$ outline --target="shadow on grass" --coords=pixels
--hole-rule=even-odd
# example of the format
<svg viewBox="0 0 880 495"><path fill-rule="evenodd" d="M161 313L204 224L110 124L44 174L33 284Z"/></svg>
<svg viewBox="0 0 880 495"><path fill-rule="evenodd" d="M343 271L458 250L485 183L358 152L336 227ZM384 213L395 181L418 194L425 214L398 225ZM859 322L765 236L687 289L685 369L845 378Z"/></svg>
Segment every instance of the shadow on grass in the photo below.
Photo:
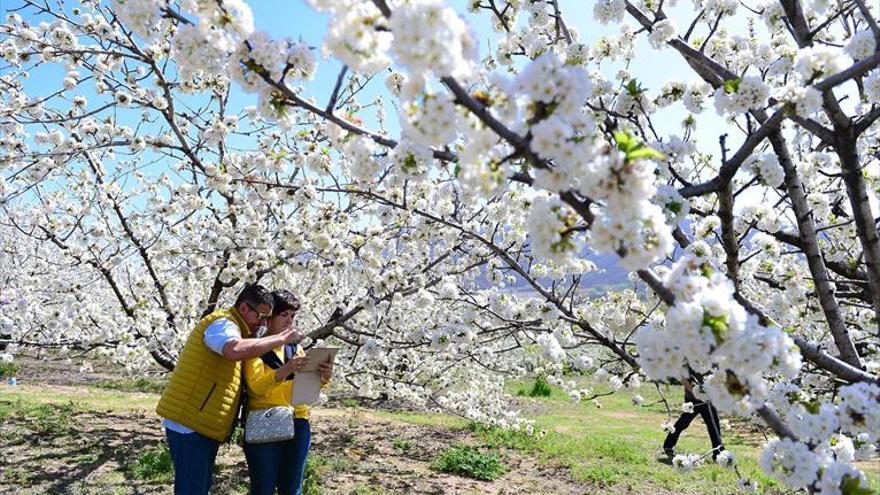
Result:
<svg viewBox="0 0 880 495"><path fill-rule="evenodd" d="M78 410L76 403L43 405L17 403L11 406L9 402L0 400L0 404L12 411L6 414L0 434L0 449L4 452L0 488L33 489L33 493L71 493L89 484L89 480L101 472L118 470L138 459L141 453L154 448L163 441L156 424L143 424L143 415L106 413ZM138 486L141 480L126 479L134 493L156 493L154 489L145 491Z"/></svg>

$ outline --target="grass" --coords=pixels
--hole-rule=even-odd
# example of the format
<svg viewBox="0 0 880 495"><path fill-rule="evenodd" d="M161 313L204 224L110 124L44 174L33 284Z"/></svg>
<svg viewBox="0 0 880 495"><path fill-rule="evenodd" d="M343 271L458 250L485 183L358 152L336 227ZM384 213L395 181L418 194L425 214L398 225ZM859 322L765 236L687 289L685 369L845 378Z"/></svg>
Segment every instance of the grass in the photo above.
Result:
<svg viewBox="0 0 880 495"><path fill-rule="evenodd" d="M551 387L544 379L536 379L531 388L532 389L520 388L517 392L517 396L540 397L549 397L553 391Z"/></svg>
<svg viewBox="0 0 880 495"><path fill-rule="evenodd" d="M412 447L412 443L408 440L396 439L391 443L394 448L403 452L409 451Z"/></svg>
<svg viewBox="0 0 880 495"><path fill-rule="evenodd" d="M380 410L369 411L370 413L377 417L394 421L401 421L415 425L426 426L439 426L451 429L459 429L466 428L469 422L461 418L444 414L430 413L392 411Z"/></svg>
<svg viewBox="0 0 880 495"><path fill-rule="evenodd" d="M734 472L709 463L691 473L681 475L660 462L660 446L665 435L660 426L668 417L663 404L641 407L632 405L633 392L623 391L601 399L599 409L591 403L573 403L558 387L554 387L550 397L529 399L544 411L536 417L536 428L547 433L532 445L543 460L558 463L570 469L574 478L605 487L622 486L638 491L660 488L679 493L734 492L737 477ZM743 430L723 432L726 447L738 455L740 472L745 477L756 480L764 488L774 489L776 483L761 472L756 463L761 440ZM704 453L711 447L702 421L695 421L682 436L677 447L678 452ZM647 405L660 400L660 393L646 386L640 391ZM681 401L682 393L678 387L671 387L663 392L672 401ZM677 415L680 402L672 402L673 415ZM595 386L596 392L601 392L601 386Z"/></svg>
<svg viewBox="0 0 880 495"><path fill-rule="evenodd" d="M84 387L55 389L34 385L20 385L15 387L5 387L0 394L0 420L4 416L4 404L19 403L24 407L32 405L54 405L75 402L80 409L96 411L114 411L121 412L144 411L153 411L159 398L153 395L134 395L130 393L106 389Z"/></svg>
<svg viewBox="0 0 880 495"><path fill-rule="evenodd" d="M164 443L160 443L155 447L140 454L134 461L123 466L123 471L130 476L142 480L163 482L167 483L173 481L174 477L173 465L170 453L168 448Z"/></svg>
<svg viewBox="0 0 880 495"><path fill-rule="evenodd" d="M0 479L6 482L15 484L23 486L27 485L29 478L28 473L26 469L17 469L10 467L6 467L0 474Z"/></svg>
<svg viewBox="0 0 880 495"><path fill-rule="evenodd" d="M449 448L440 453L431 463L431 468L439 471L486 481L491 481L498 478L508 471L507 467L503 464L494 452L484 452L476 447L468 445L457 445Z"/></svg>
<svg viewBox="0 0 880 495"><path fill-rule="evenodd" d="M498 452L509 457L511 448L553 469L564 468L573 479L604 493L654 493L659 491L697 495L735 492L736 474L709 463L688 474L680 474L661 462L661 443L665 435L660 426L667 418L665 407L657 402L661 393L647 384L639 392L648 406L633 406L633 393L625 390L599 399L600 407L588 402L574 403L557 387L548 385L549 394L533 396L527 393L515 399L535 422L536 436L494 428L442 414L371 410L370 415L397 422L466 431L471 437L467 445L456 445L435 458L434 469L482 479L504 472ZM0 442L14 443L19 439L33 438L33 432L55 432L74 442L81 411L152 412L157 399L156 395L123 392L115 388L78 387L69 388L27 386L0 387ZM737 455L739 470L746 477L757 481L763 493L773 494L784 493L779 486L760 471L756 462L763 440L762 434L742 422L731 421L732 428L722 431L726 447ZM124 485L133 479L146 480L151 484L170 482L170 460L161 443L136 452L117 471ZM332 474L357 469L357 462L343 455L319 456L313 452L307 464L304 488L304 495L320 495ZM710 447L705 427L698 418L681 437L677 450L681 452L705 453ZM13 465L6 465L0 472L0 483L26 485L31 474ZM406 456L418 443L418 438L394 439L391 445L399 455ZM670 400L673 416L678 414L683 396L679 387L660 389ZM87 464L97 454L82 449L64 461L74 464ZM873 488L877 488L880 475L876 462L863 466ZM510 392L535 390L535 383L509 383ZM383 493L381 485L365 485L354 493ZM603 393L603 386L584 377L582 385ZM370 439L355 439L353 434L351 439L341 438L344 446ZM107 482L106 493L119 484Z"/></svg>
<svg viewBox="0 0 880 495"><path fill-rule="evenodd" d="M325 477L330 473L340 472L350 470L355 467L354 463L343 456L335 456L325 457L311 452L307 458L302 490L303 495L321 495L326 492L323 491Z"/></svg>
<svg viewBox="0 0 880 495"><path fill-rule="evenodd" d="M5 379L9 377L15 377L20 372L21 368L19 364L12 362L14 363L0 363L0 379Z"/></svg>
<svg viewBox="0 0 880 495"><path fill-rule="evenodd" d="M708 462L691 473L681 474L662 462L661 444L665 436L660 425L667 420L666 408L660 403L647 406L634 406L632 402L633 392L624 390L599 400L600 408L589 402L575 403L558 387L548 385L549 393L533 395L527 392L537 389L533 383L511 383L507 389L514 394L521 390L526 392L518 399L525 409L537 412L531 416L535 421L536 436L457 420L445 420L448 427L464 429L475 434L481 445L489 449L507 448L527 452L545 465L567 468L574 480L587 483L607 492L653 493L659 490L687 494L734 493L738 476L733 472ZM739 469L743 476L757 481L764 493L782 493L777 483L763 474L755 462L764 439L759 432L750 431L744 423L732 422L734 427L723 431L725 445L737 455ZM679 452L705 453L711 448L704 424L698 418L680 438L677 448ZM417 424L436 425L435 414L389 413L389 418ZM675 417L680 411L682 392L679 386L661 389L669 400ZM638 393L643 396L645 404L655 403L661 396L658 391L646 385ZM603 392L602 387L585 376L583 386L592 386L596 392ZM880 474L868 470L868 477L875 480Z"/></svg>
<svg viewBox="0 0 880 495"><path fill-rule="evenodd" d="M390 492L381 487L374 486L370 485L356 485L350 493L353 495L390 495L397 492Z"/></svg>
<svg viewBox="0 0 880 495"><path fill-rule="evenodd" d="M41 403L14 397L0 396L0 423L7 423L22 422L27 423L34 433L50 433L58 435L72 434L77 429L73 420L73 416L76 411L81 409L81 405L71 400L65 403Z"/></svg>
<svg viewBox="0 0 880 495"><path fill-rule="evenodd" d="M306 467L304 474L303 487L302 491L303 495L321 495L321 488L320 490L322 473L326 471L325 467L327 463L322 457L312 454L307 458Z"/></svg>
<svg viewBox="0 0 880 495"><path fill-rule="evenodd" d="M98 388L126 392L135 392L155 394L161 394L167 384L167 379L142 377L135 379L128 378L111 380L101 380L92 385Z"/></svg>

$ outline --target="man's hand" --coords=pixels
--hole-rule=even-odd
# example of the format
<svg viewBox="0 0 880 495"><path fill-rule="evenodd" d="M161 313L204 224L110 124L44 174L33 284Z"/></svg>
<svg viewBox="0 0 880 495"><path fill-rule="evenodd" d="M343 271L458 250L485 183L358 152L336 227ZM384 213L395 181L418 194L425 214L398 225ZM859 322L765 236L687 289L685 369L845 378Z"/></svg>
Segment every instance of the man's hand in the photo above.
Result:
<svg viewBox="0 0 880 495"><path fill-rule="evenodd" d="M293 327L285 331L278 334L283 340L284 344L298 343L304 338L304 334L297 329Z"/></svg>

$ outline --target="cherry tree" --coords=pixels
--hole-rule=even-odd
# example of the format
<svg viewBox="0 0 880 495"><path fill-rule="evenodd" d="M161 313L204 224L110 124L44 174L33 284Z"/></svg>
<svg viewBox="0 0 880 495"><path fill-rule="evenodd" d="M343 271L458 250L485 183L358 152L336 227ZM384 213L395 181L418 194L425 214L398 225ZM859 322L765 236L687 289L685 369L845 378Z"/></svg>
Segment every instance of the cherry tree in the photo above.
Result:
<svg viewBox="0 0 880 495"><path fill-rule="evenodd" d="M824 493L865 493L867 482L851 461L872 457L880 431L876 336L880 325L880 243L876 228L880 94L878 7L862 1L594 1L584 13L616 33L596 39L576 31L556 0L473 0L468 15L488 20L495 30L488 53L465 17L440 0L310 0L311 6L331 16L320 52L343 63L327 102L308 94L307 83L320 68L314 49L291 38L277 39L257 28L243 0L115 0L110 6L86 1L76 8L24 0L3 26L2 55L11 68L2 79L0 138L6 250L17 259L7 284L3 316L13 344L98 350L137 370L153 360L169 368L190 325L251 280L291 286L305 297L307 312L299 321L313 340L332 339L346 344L342 370L348 383L368 393L382 392L505 426L524 427L503 405L502 377L540 374L563 386L575 400L597 396L564 377L564 371L600 368L612 388L697 376L710 400L725 414L759 418L779 437L767 442L761 461L765 470L791 487ZM639 291L592 298L581 289L590 251L615 253L637 281ZM627 70L660 51L675 53L693 72L649 89ZM62 66L64 77L54 92L33 94L25 78ZM232 87L258 95L254 108L229 109ZM386 113L389 101L403 130L392 136ZM707 139L697 123L715 119L721 131ZM60 283L40 297L35 287L49 275ZM381 96L365 102L362 95L382 80ZM76 329L59 338L57 320ZM686 456L675 463L688 470L695 460ZM527 287L525 296L507 289L511 285Z"/></svg>
<svg viewBox="0 0 880 495"><path fill-rule="evenodd" d="M228 303L246 280L291 287L303 296L307 309L298 322L315 342L327 338L346 345L340 374L362 394L392 396L504 426L523 423L508 411L500 376L547 372L541 359L524 359L540 341L539 334L563 330L564 321L533 317L534 313L556 314L544 302L480 290L478 280L510 281L511 266L534 261L511 201L475 205L464 202L451 174L411 186L390 175L376 187L363 188L333 166L323 122L304 115L299 133L265 119L254 107L228 112L229 81L221 78L180 82L181 69L157 63L110 11L99 7L90 14L25 5L52 22L31 27L13 14L9 39L17 51L6 53L18 72L6 79L4 137L4 241L9 269L4 284L4 357L52 348L67 357L115 361L134 374L156 363L170 370L193 323L218 305ZM27 80L61 65L66 69L62 87L34 98L26 93ZM356 77L336 93L341 111L353 113L361 83ZM459 394L456 385L470 378L477 393ZM614 352L631 367L636 360L617 343ZM482 233L494 229L512 229L489 238ZM528 271L551 270L534 264ZM511 265L497 262L500 252ZM591 269L585 261L577 273ZM521 196L524 210L530 198Z"/></svg>

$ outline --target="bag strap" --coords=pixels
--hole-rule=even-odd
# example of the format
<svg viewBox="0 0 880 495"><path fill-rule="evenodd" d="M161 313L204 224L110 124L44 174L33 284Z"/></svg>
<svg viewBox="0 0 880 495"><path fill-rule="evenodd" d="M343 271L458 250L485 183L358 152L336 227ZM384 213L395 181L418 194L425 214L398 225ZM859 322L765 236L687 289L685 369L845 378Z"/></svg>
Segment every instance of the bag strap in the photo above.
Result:
<svg viewBox="0 0 880 495"><path fill-rule="evenodd" d="M245 384L245 377L244 366L241 366L240 374L240 384L239 399L235 409L235 416L233 422L233 426L223 443L226 443L230 441L235 428L236 423L240 426L243 432L244 432L246 420L248 399L247 388Z"/></svg>
<svg viewBox="0 0 880 495"><path fill-rule="evenodd" d="M277 355L274 350L270 350L261 355L261 359L265 365L274 370L279 369L283 364L282 360ZM287 357L289 349L291 357L296 356L296 348L289 344L284 345L285 360L290 359ZM292 373L285 378L285 381L293 380L296 373Z"/></svg>

